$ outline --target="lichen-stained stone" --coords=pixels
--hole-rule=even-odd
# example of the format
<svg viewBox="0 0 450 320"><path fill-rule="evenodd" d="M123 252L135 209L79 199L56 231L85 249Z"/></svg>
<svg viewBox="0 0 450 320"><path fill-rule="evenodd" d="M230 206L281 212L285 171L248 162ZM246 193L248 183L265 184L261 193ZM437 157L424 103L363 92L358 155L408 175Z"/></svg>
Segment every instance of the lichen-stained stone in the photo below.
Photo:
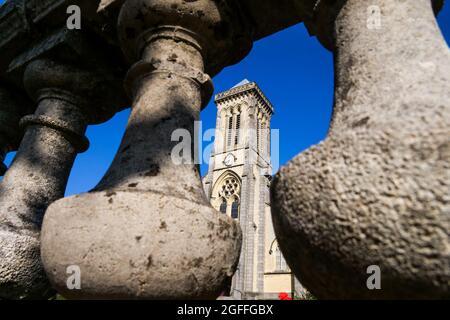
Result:
<svg viewBox="0 0 450 320"><path fill-rule="evenodd" d="M329 135L324 141L301 154L280 170L272 184L273 216L277 237L284 256L301 282L317 297L330 299L353 298L450 298L450 52L436 23L430 0L348 0L322 3L329 15L318 14L318 24L331 26L327 33L333 40L336 80L334 114ZM366 283L370 275L366 271L370 265L378 265L381 270L381 290L369 290ZM381 11L381 23L378 29L367 25L370 6L377 6Z"/></svg>
<svg viewBox="0 0 450 320"><path fill-rule="evenodd" d="M114 161L100 183L91 192L55 201L46 211L42 233L42 259L50 281L57 290L67 298L178 299L216 298L222 291L228 278L234 273L240 253L241 233L239 226L230 218L221 215L209 205L203 190L197 165L193 164L195 149L183 155L190 161L179 163L173 160L173 149L179 142L171 139L175 130L184 130L194 140L194 121L198 120L201 108L206 105L212 94L212 82L204 70L210 70L212 75L228 64L243 58L251 46L250 36L244 46L239 22L234 19L226 3L207 0L198 1L164 0L126 1L122 9L119 20L119 32L122 48L130 62L135 63L131 68L125 82L133 102L132 111L123 140ZM67 267L73 265L79 267L81 272L81 288L73 291L67 287Z"/></svg>
<svg viewBox="0 0 450 320"><path fill-rule="evenodd" d="M20 129L19 124L20 119L27 114L32 113L32 103L27 99L22 96L14 89L0 82L0 175L3 175L7 169L3 162L5 155L9 152L17 150L18 147L23 136L23 131Z"/></svg>
<svg viewBox="0 0 450 320"><path fill-rule="evenodd" d="M21 121L25 134L13 163L0 184L0 299L37 299L49 297L53 292L47 279L40 260L40 229L45 210L51 202L63 197L66 185L76 154L87 149L88 142L84 135L87 125L112 116L116 107L115 103L108 111L104 104L95 100L95 94L103 94L102 88L106 88L103 77L80 68L46 59L34 61L27 66L24 76L25 87L28 93L36 102L38 106L34 114L23 117ZM103 98L105 104L112 100ZM116 87L113 92L119 92Z"/></svg>

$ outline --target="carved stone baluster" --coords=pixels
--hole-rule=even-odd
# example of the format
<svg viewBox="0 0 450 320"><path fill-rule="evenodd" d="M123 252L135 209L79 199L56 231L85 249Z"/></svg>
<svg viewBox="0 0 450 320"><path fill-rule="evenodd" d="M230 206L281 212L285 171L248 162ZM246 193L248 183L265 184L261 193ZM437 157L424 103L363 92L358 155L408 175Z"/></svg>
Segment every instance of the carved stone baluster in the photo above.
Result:
<svg viewBox="0 0 450 320"><path fill-rule="evenodd" d="M250 46L239 45L246 50L239 52L232 46L238 44L233 37L237 22L232 22L224 3L220 5L213 1L140 0L126 2L122 8L119 25L122 46L130 61L140 60L129 71L126 83L133 100L133 108L124 138L112 165L98 186L89 193L59 200L48 208L43 226L42 249L43 261L51 281L57 289L67 297L174 299L216 298L224 287L226 279L234 273L241 244L241 233L237 224L212 208L205 197L197 165L190 163L177 164L172 158L173 149L178 142L171 141L172 133L181 128L194 140L194 121L199 119L200 108L206 105L212 93L211 79L205 72L205 60L214 62L206 65L213 74L232 61L242 58ZM67 265L79 265L82 275L82 290L68 290L66 286L66 269ZM220 27L229 31L226 35L213 31ZM186 157L193 161L193 152Z"/></svg>
<svg viewBox="0 0 450 320"><path fill-rule="evenodd" d="M330 132L327 139L298 156L278 173L272 186L273 211L276 232L282 251L301 282L319 298L448 298L450 294L450 198L450 52L437 25L430 0L369 0L335 1L335 5L322 0L317 25L332 26L335 30L322 30L322 41L334 48L336 81L334 115ZM381 290L368 290L367 280L373 272L367 273L367 268L374 264L381 268ZM379 28L369 24L378 10L381 14Z"/></svg>
<svg viewBox="0 0 450 320"><path fill-rule="evenodd" d="M94 94L101 92L102 86L92 74L73 67L46 60L38 60L30 64L25 71L24 78L25 87L38 104L35 115L25 116L20 123L26 131L14 161L0 184L0 298L9 299L34 298L45 298L53 294L39 258L40 247L39 242L40 230L45 210L49 204L63 196L70 171L77 153L85 151L89 144L84 135L88 123L96 122L103 117L107 118L114 111L108 112L102 103L92 105Z"/></svg>
<svg viewBox="0 0 450 320"><path fill-rule="evenodd" d="M7 169L3 162L5 157L8 152L15 151L19 145L23 135L23 133L19 126L19 122L22 117L27 114L32 113L31 103L28 100L21 97L12 89L1 84L0 89L0 176L4 175Z"/></svg>

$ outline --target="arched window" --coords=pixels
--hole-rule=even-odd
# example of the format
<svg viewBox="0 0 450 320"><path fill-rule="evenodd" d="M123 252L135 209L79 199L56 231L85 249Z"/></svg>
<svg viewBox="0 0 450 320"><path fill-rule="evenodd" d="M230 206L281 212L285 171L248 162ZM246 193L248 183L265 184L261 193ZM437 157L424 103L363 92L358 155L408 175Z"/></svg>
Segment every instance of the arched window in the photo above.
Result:
<svg viewBox="0 0 450 320"><path fill-rule="evenodd" d="M287 269L287 264L282 254L281 250L277 247L276 252L276 270L279 271L286 271Z"/></svg>
<svg viewBox="0 0 450 320"><path fill-rule="evenodd" d="M221 213L226 214L227 207L227 203L225 199L223 199L223 201L220 206L220 211Z"/></svg>
<svg viewBox="0 0 450 320"><path fill-rule="evenodd" d="M213 205L219 212L226 214L230 216L236 216L236 219L239 215L240 198L241 186L241 181L238 175L230 170L221 175L221 176L216 182L213 187L211 194ZM234 206L232 202L236 202Z"/></svg>
<svg viewBox="0 0 450 320"><path fill-rule="evenodd" d="M227 141L227 146L230 147L232 142L232 138L233 124L233 117L231 114L228 119L228 124Z"/></svg>
<svg viewBox="0 0 450 320"><path fill-rule="evenodd" d="M241 115L239 114L237 114L236 119L236 131L235 140L234 144L237 145L239 144L240 135L239 132L240 134L241 119Z"/></svg>
<svg viewBox="0 0 450 320"><path fill-rule="evenodd" d="M261 136L261 122L259 118L257 118L257 124L256 122L257 129L256 127L257 133L257 152L260 153Z"/></svg>
<svg viewBox="0 0 450 320"><path fill-rule="evenodd" d="M281 267L282 261L281 251L277 248L276 253L276 270L282 270L282 265Z"/></svg>
<svg viewBox="0 0 450 320"><path fill-rule="evenodd" d="M239 215L239 203L237 199L236 198L232 204L231 211L231 217L234 219L238 219Z"/></svg>

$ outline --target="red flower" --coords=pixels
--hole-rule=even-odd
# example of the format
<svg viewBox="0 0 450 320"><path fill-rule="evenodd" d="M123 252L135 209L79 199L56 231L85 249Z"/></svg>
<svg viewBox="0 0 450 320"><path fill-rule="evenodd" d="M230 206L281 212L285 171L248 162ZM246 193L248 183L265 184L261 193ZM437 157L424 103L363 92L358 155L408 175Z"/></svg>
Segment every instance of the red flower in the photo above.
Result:
<svg viewBox="0 0 450 320"><path fill-rule="evenodd" d="M288 293L282 292L278 294L280 295L278 296L280 300L293 300L289 295Z"/></svg>

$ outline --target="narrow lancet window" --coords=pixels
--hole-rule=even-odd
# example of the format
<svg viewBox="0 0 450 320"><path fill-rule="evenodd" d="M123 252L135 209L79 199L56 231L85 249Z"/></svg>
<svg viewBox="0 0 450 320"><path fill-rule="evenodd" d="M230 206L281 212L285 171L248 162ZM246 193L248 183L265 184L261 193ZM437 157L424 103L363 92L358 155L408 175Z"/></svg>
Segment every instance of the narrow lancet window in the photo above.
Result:
<svg viewBox="0 0 450 320"><path fill-rule="evenodd" d="M220 206L220 211L221 213L226 214L227 207L227 203L225 199L223 199L223 201Z"/></svg>
<svg viewBox="0 0 450 320"><path fill-rule="evenodd" d="M231 147L232 139L233 123L233 118L231 115L228 119L228 124L227 141L227 146Z"/></svg>
<svg viewBox="0 0 450 320"><path fill-rule="evenodd" d="M241 119L241 115L239 114L237 114L236 119L236 130L235 141L235 145L238 145L239 143L240 136L239 131L240 133Z"/></svg>
<svg viewBox="0 0 450 320"><path fill-rule="evenodd" d="M239 215L239 204L238 200L235 200L232 204L231 217L234 219L238 219Z"/></svg>

